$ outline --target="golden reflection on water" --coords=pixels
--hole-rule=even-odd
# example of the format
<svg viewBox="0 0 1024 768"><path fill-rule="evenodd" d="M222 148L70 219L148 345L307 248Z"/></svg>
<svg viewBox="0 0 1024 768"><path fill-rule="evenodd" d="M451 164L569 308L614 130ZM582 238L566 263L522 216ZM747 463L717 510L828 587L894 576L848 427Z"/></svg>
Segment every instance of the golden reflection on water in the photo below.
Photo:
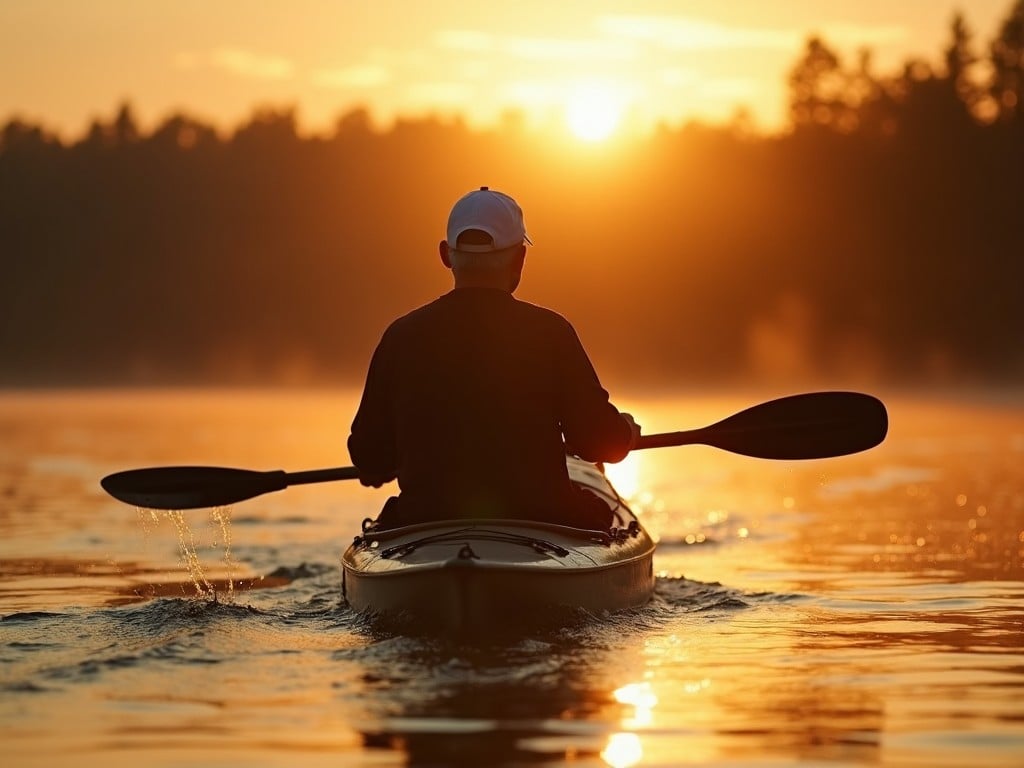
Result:
<svg viewBox="0 0 1024 768"><path fill-rule="evenodd" d="M892 401L890 438L866 454L816 462L766 462L699 447L643 451L605 469L658 539L659 605L639 623L596 634L595 648L519 650L535 671L490 680L488 668L445 657L418 665L395 644L347 631L343 611L330 617L331 628L276 620L294 610L265 591L244 598L273 606L247 625L229 612L215 617L183 660L218 656L218 664L175 665L173 676L151 658L46 695L9 693L10 707L38 711L31 742L9 730L23 752L50 738L69 754L78 744L47 725L71 712L84 713L81 739L97 762L131 764L170 744L191 746L199 764L281 757L280 763L303 762L324 744L323 763L410 758L435 742L411 730L369 746L353 741L352 731L375 705L407 727L416 716L445 727L436 744L469 738L457 728L497 713L481 749L527 742L538 717L545 742L531 757L551 762L582 754L611 766L748 763L752 761L980 765L1019 765L1024 628L1019 613L1024 590L1024 412L1018 407L939 407L922 401ZM199 511L176 519L161 513L139 517L98 491L98 477L117 469L165 463L206 463L266 469L300 469L348 463L343 444L352 402L330 397L131 396L123 401L85 394L51 399L35 423L16 414L31 398L0 406L7 444L0 449L0 613L105 605L291 584L289 575L260 577L311 553L329 569L361 518L374 514L386 494L343 483L270 494L218 517ZM649 433L708 424L750 403L706 398L698 402L652 403L640 418ZM211 711L232 710L209 740L200 732ZM334 576L327 574L318 588L335 605ZM69 644L70 668L93 664ZM196 692L216 689L216 702L192 704ZM315 591L297 579L290 589L308 601Z"/></svg>
<svg viewBox="0 0 1024 768"><path fill-rule="evenodd" d="M622 728L635 736L619 748L626 765L638 744L646 761L670 764L701 759L760 759L767 754L812 754L821 759L863 761L903 760L924 765L1015 765L1015 757L1000 744L1021 742L1017 704L1024 633L1019 607L1024 585L1024 412L999 405L942 408L926 401L891 403L892 428L885 444L864 454L812 462L763 462L698 447L637 452L625 480L637 484L629 502L659 540L658 576L725 583L747 593L769 595L765 604L717 619L696 620L688 635L654 633L645 641L646 681L615 690L617 701L649 689L658 703L643 726L626 713ZM966 729L980 734L969 738L924 735L961 733ZM678 731L675 740L659 736L669 724ZM685 417L656 431L688 426ZM602 755L611 766L617 749Z"/></svg>
<svg viewBox="0 0 1024 768"><path fill-rule="evenodd" d="M607 744L600 754L601 758L612 768L629 768L640 763L643 758L643 750L641 740L637 734L629 732L619 732L610 736Z"/></svg>
<svg viewBox="0 0 1024 768"><path fill-rule="evenodd" d="M614 691L613 695L616 701L633 707L633 715L623 718L622 725L626 728L640 728L650 726L653 720L653 710L658 702L658 698L653 692L649 682L627 684Z"/></svg>
<svg viewBox="0 0 1024 768"><path fill-rule="evenodd" d="M914 573L929 577L944 571L946 581L1024 577L1024 411L994 405L959 405L951 411L927 401L894 400L890 405L891 431L882 446L862 454L808 462L761 461L701 446L693 446L634 452L622 464L605 466L607 474L663 548L685 546L688 558L702 551L702 546L751 541L750 546L731 549L737 567L781 576L781 589L809 589L808 575L827 571L830 587L841 586L836 571L857 574L884 572ZM641 415L646 432L669 431L713 421L737 408L726 401L705 400L698 409L668 402ZM688 568L671 569L665 564L683 562L683 550L659 559L662 573L704 578L704 573ZM748 559L755 544L768 534L774 541L772 547L756 547L756 559ZM711 566L722 570L720 550Z"/></svg>

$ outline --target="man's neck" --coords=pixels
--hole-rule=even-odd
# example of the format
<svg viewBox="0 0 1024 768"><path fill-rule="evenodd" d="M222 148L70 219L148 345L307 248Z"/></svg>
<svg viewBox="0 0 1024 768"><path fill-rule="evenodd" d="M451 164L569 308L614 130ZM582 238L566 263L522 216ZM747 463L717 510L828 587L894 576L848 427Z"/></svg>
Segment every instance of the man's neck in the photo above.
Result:
<svg viewBox="0 0 1024 768"><path fill-rule="evenodd" d="M507 281L481 280L460 279L455 281L454 286L456 290L460 289L475 288L484 288L498 290L510 293Z"/></svg>
<svg viewBox="0 0 1024 768"><path fill-rule="evenodd" d="M455 289L468 288L488 288L512 293L518 284L518 279L513 279L512 275L505 271L481 270L457 270L454 274L454 285Z"/></svg>

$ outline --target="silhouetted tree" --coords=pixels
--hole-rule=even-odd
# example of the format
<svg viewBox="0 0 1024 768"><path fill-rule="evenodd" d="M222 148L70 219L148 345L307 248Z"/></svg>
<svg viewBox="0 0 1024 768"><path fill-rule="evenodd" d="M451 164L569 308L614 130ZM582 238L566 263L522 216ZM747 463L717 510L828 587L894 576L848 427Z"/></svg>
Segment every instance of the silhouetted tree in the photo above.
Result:
<svg viewBox="0 0 1024 768"><path fill-rule="evenodd" d="M124 103L120 108L111 126L111 133L115 143L121 145L126 145L138 141L140 134L135 117L130 104Z"/></svg>
<svg viewBox="0 0 1024 768"><path fill-rule="evenodd" d="M363 107L350 110L338 118L335 122L335 137L343 139L358 137L365 137L373 133L372 121L369 110Z"/></svg>
<svg viewBox="0 0 1024 768"><path fill-rule="evenodd" d="M977 59L972 49L971 33L962 14L956 13L953 19L951 29L951 39L945 52L946 77L961 103L965 105L968 111L973 111L979 100L979 88L972 76L973 69Z"/></svg>
<svg viewBox="0 0 1024 768"><path fill-rule="evenodd" d="M857 69L849 80L855 106L855 117L856 131L862 135L878 138L892 137L898 131L899 103L891 82L882 81L875 75L873 63L873 52L868 48L862 48L859 52Z"/></svg>
<svg viewBox="0 0 1024 768"><path fill-rule="evenodd" d="M169 116L155 129L148 139L151 144L160 148L169 155L173 155L175 150L188 150L205 148L213 146L219 143L219 138L216 130L211 127L180 113Z"/></svg>
<svg viewBox="0 0 1024 768"><path fill-rule="evenodd" d="M796 127L821 126L837 129L849 127L850 112L846 100L848 93L848 80L837 54L829 48L821 38L816 36L808 39L804 54L791 71L789 78L791 119Z"/></svg>
<svg viewBox="0 0 1024 768"><path fill-rule="evenodd" d="M298 140L298 132L295 108L280 110L264 108L256 111L249 122L239 127L233 136L232 144L238 147L256 149L286 146Z"/></svg>
<svg viewBox="0 0 1024 768"><path fill-rule="evenodd" d="M59 146L57 139L45 131L42 127L29 124L18 118L11 118L4 126L0 135L0 152L9 156L26 154Z"/></svg>
<svg viewBox="0 0 1024 768"><path fill-rule="evenodd" d="M993 41L990 48L990 59L992 67L992 75L989 90L994 102L998 119L1008 123L1020 123L1024 114L1024 0L1017 0L1001 26L998 36Z"/></svg>

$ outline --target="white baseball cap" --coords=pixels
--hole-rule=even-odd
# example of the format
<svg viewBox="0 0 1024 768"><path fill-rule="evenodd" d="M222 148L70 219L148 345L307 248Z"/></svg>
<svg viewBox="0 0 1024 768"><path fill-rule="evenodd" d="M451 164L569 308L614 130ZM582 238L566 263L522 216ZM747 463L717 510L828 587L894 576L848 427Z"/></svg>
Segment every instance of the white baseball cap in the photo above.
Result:
<svg viewBox="0 0 1024 768"><path fill-rule="evenodd" d="M532 241L527 237L522 210L512 197L484 186L465 195L456 202L450 213L447 226L447 240L449 248L468 253L485 253L502 250L525 242L532 245ZM468 230L480 230L491 236L492 244L471 244L457 245L458 237Z"/></svg>

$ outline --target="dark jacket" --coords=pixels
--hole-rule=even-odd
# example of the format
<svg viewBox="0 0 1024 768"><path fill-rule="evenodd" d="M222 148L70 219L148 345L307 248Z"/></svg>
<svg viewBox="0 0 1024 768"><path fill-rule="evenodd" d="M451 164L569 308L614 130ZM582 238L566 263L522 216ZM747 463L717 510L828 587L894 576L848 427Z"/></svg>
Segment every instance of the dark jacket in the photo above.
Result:
<svg viewBox="0 0 1024 768"><path fill-rule="evenodd" d="M581 457L594 461L619 461L627 454L632 431L609 400L571 324L550 310L519 301L503 290L461 287L395 321L385 332L371 361L363 395L348 442L349 453L365 482L379 483L397 476L401 490L400 506L402 522L457 518L528 518L558 521L561 511L576 501L565 467L566 442Z"/></svg>

